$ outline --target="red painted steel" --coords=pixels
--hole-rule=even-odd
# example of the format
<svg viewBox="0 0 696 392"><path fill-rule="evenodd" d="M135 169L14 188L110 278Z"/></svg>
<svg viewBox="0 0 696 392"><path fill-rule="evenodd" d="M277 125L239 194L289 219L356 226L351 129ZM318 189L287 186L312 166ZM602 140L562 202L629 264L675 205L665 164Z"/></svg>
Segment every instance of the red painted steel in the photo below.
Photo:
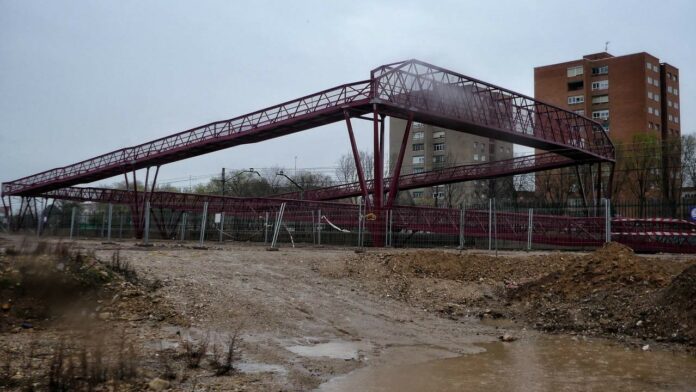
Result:
<svg viewBox="0 0 696 392"><path fill-rule="evenodd" d="M539 154L483 163L462 165L444 169L400 176L398 182L398 190L415 189L435 185L439 185L474 180L487 179L529 173L534 171L555 169L579 164L596 162L596 160L579 161L570 159L553 153L544 153ZM336 200L360 195L362 191L359 182L303 191L304 197L307 200ZM285 198L300 199L300 193L294 192L273 196ZM373 180L367 180L366 184L369 191L373 190ZM386 178L385 182L390 184L391 178Z"/></svg>
<svg viewBox="0 0 696 392"><path fill-rule="evenodd" d="M261 216L261 212L277 210L281 203L287 202L288 220L300 222L311 221L312 215L306 212L320 210L333 224L353 230L357 227L358 206L345 203L292 200L276 198L246 198L166 192L154 192L149 196L153 209L164 208L176 211L202 212L205 201L209 203L208 208L209 213L225 212L231 216ZM640 219L616 217L612 219L612 240L625 244L639 252L649 252L668 251L682 253L696 253L696 223L679 219L649 218ZM534 213L532 243L552 246L589 248L601 246L605 238L604 217L583 217ZM398 206L392 209L392 229L394 233L408 234L412 233L458 235L461 210L455 209ZM94 188L82 188L72 187L49 192L43 196L58 199L132 205L144 197L141 191L136 201L134 191ZM498 240L518 241L521 245L527 243L528 217L526 213L498 211L496 215L496 230ZM487 241L489 233L488 210L466 209L464 221L464 234L466 238ZM379 225L369 229L384 235L385 225Z"/></svg>
<svg viewBox="0 0 696 392"><path fill-rule="evenodd" d="M247 143L259 142L342 120L346 109L350 109L350 116L360 116L375 110L375 115L407 118L412 115L414 121L551 151L575 160L593 160L614 162L614 148L601 125L585 117L473 78L416 60L410 60L379 67L373 70L369 80L343 85L232 119L208 124L136 146L125 148L74 164L46 171L2 184L3 195L29 196L77 184L91 182L138 169L164 164ZM377 188L382 189L379 175Z"/></svg>

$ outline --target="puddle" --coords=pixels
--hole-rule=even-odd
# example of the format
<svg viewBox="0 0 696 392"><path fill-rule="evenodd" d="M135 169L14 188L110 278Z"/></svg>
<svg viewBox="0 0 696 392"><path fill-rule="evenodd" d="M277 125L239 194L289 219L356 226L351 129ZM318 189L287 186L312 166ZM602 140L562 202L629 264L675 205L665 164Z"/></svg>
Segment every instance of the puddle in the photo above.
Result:
<svg viewBox="0 0 696 392"><path fill-rule="evenodd" d="M298 355L308 357L325 357L348 360L359 358L359 352L368 350L372 347L369 343L361 342L333 341L335 342L322 343L310 346L298 345L286 347L286 349Z"/></svg>
<svg viewBox="0 0 696 392"><path fill-rule="evenodd" d="M235 364L235 367L240 371L244 373L273 373L286 374L287 370L283 366L270 364L260 363L250 363L247 362Z"/></svg>
<svg viewBox="0 0 696 392"><path fill-rule="evenodd" d="M427 390L448 391L490 391L494 390L515 391L602 391L619 390L642 391L696 391L696 357L661 351L642 351L599 340L577 340L563 336L538 336L510 343L493 342L479 345L485 352L407 365L388 364L360 369L343 376L338 377L320 386L319 391L423 391Z"/></svg>

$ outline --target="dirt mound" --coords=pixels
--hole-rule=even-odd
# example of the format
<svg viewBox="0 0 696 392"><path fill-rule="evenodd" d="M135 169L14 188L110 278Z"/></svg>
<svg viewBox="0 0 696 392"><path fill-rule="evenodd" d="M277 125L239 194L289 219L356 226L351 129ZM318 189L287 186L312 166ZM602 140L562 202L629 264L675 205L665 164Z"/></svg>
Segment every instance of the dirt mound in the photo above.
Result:
<svg viewBox="0 0 696 392"><path fill-rule="evenodd" d="M661 259L653 259L636 256L631 249L619 244L611 243L594 252L579 258L577 262L536 281L529 282L509 292L510 298L524 304L521 310L523 316L535 322L540 329L558 331L573 331L596 334L623 335L660 340L680 342L691 342L696 337L696 333L687 332L696 324L694 318L684 317L688 307L693 310L691 299L696 293L696 266L692 266L682 273L687 264Z"/></svg>
<svg viewBox="0 0 696 392"><path fill-rule="evenodd" d="M582 299L597 293L617 293L626 289L654 290L666 286L674 275L680 271L683 266L636 256L630 248L616 243L609 243L597 251L578 258L566 267L551 274L537 281L526 284L513 294L516 298L523 298L538 295L548 296L553 295L562 300L571 300Z"/></svg>
<svg viewBox="0 0 696 392"><path fill-rule="evenodd" d="M473 253L459 253L443 251L418 251L405 253L366 255L355 261L357 264L375 262L381 264L391 272L411 277L432 278L465 281L517 282L535 279L548 273L549 269L561 268L573 262L574 256L558 254L554 255L519 258L499 257Z"/></svg>

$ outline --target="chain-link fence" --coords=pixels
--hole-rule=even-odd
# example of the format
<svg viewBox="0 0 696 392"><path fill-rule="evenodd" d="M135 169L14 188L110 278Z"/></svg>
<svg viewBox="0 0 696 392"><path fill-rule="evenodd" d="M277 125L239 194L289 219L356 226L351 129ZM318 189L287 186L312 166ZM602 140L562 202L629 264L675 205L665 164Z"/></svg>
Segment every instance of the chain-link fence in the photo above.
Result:
<svg viewBox="0 0 696 392"><path fill-rule="evenodd" d="M147 207L135 214L125 206L89 205L89 209L77 207L45 212L39 222L35 216L24 216L20 226L16 216L13 230L42 235L75 238L95 238L112 241L137 238L144 242L155 240L195 241L202 245L214 242L239 242L263 244L269 247L288 246L327 245L351 247L470 248L496 250L590 250L612 240L627 244L638 251L696 253L696 216L696 203L614 202L603 199L599 205L584 206L580 205L524 204L488 199L454 208L406 207L400 206L390 209L376 210L353 204L298 202L280 203L230 211L219 206L207 205L200 211L185 211ZM4 227L12 227L7 219Z"/></svg>

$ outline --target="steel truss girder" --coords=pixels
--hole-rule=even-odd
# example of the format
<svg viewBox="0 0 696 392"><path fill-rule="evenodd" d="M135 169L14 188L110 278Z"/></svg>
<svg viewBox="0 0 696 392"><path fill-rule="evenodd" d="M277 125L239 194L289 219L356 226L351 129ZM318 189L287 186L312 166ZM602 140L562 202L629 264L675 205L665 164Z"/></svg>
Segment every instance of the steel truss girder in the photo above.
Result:
<svg viewBox="0 0 696 392"><path fill-rule="evenodd" d="M498 178L544 170L550 170L579 164L580 162L552 153L539 154L483 163L462 165L435 171L403 175L398 178L398 190L404 190L475 180ZM359 182L334 186L304 191L304 199L309 200L336 200L361 195L361 187ZM276 197L299 199L301 194L294 192L286 194L278 195ZM374 192L374 180L367 180L366 185L370 193ZM391 178L385 178L385 184L394 183ZM389 191L390 185L384 191Z"/></svg>
<svg viewBox="0 0 696 392"><path fill-rule="evenodd" d="M411 117L416 121L554 152L572 159L583 161L595 159L599 161L614 162L614 148L601 125L585 117L473 78L416 60L410 60L379 67L372 71L371 79L342 85L235 118L211 123L138 145L118 150L63 167L53 169L2 184L3 195L30 196L82 183L97 181L130 171L172 162L243 144L263 141L342 120L347 108L352 117L360 117L376 110L382 118L387 115L405 118Z"/></svg>

